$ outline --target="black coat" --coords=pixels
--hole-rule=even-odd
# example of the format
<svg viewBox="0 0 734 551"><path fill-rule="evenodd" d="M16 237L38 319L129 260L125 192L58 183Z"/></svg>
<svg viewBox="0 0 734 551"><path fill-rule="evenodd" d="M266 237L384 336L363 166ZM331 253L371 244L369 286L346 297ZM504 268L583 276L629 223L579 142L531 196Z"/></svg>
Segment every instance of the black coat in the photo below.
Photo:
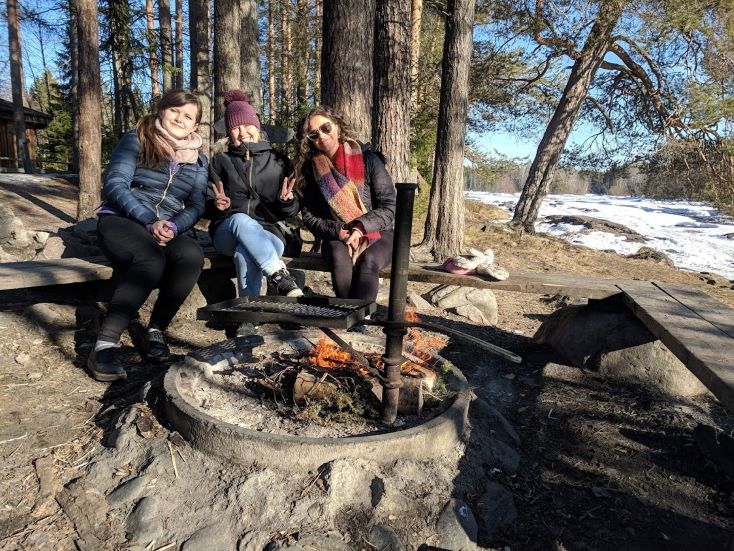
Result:
<svg viewBox="0 0 734 551"><path fill-rule="evenodd" d="M396 199L396 189L390 176L387 172L381 155L372 150L367 146L362 146L363 159L365 164L365 181L360 190L361 198L366 208L367 212L350 223L360 222L367 233L378 231L393 230ZM301 190L301 211L304 223L315 236L328 240L338 240L343 223L335 219L326 200L320 190L313 171L312 161L308 160L304 166L304 184Z"/></svg>
<svg viewBox="0 0 734 551"><path fill-rule="evenodd" d="M213 193L209 192L207 202L206 217L212 221L209 230L212 235L220 223L225 219L235 213L243 213L258 221L264 228L273 233L285 242L275 223L297 214L299 209L298 201L295 197L291 201L283 202L278 197L283 179L291 173L292 167L287 157L272 149L267 140L252 144L244 143L237 147L230 144L226 153L220 153L214 156L210 164L209 177L210 181L223 183L224 191L231 201L231 207L224 212L216 208Z"/></svg>

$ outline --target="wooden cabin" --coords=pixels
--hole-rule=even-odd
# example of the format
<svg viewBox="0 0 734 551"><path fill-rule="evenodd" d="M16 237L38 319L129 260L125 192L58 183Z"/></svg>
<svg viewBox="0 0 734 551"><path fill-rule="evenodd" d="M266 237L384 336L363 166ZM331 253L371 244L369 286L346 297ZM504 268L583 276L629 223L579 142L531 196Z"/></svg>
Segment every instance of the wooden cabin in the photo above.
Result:
<svg viewBox="0 0 734 551"><path fill-rule="evenodd" d="M0 98L0 171L16 172L23 169L23 160L17 158L13 117L13 103ZM37 144L38 146L37 130L46 128L51 120L51 116L25 106L24 112L26 135L31 162L35 170L40 170L40 163L36 158Z"/></svg>

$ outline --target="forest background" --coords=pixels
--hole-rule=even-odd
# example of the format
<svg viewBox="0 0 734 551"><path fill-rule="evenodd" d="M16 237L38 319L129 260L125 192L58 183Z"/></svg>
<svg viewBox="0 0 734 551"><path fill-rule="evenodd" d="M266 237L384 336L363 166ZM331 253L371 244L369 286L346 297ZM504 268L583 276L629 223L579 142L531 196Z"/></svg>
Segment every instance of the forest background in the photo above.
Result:
<svg viewBox="0 0 734 551"><path fill-rule="evenodd" d="M185 86L200 90L206 108L201 130L205 139L218 137L212 125L223 115L222 94L231 87L247 91L265 123L291 128L310 105L329 102L350 115L362 140L370 141L388 153L396 181L425 180L431 187L431 203L450 207L446 213L427 216L426 232L447 251L456 250L462 234L461 226L441 236L441 228L464 212L448 189L523 192L514 221L531 228L541 199L549 192L627 194L709 201L725 211L734 212L734 169L731 125L734 108L734 0L557 0L489 1L477 0L173 0L102 1L6 0L7 56L0 56L0 93L4 98L22 94L26 104L53 116L50 126L39 135L39 155L45 169L77 172L84 145L77 126L87 113L77 87L99 66L99 93L102 167L116 141L166 88ZM517 158L487 149L483 136L501 131L540 144L534 158ZM14 32L17 36L23 91L11 80ZM97 50L79 39L96 23ZM446 157L458 152L458 166L449 171ZM399 99L397 112L385 98ZM578 138L567 146L574 127Z"/></svg>

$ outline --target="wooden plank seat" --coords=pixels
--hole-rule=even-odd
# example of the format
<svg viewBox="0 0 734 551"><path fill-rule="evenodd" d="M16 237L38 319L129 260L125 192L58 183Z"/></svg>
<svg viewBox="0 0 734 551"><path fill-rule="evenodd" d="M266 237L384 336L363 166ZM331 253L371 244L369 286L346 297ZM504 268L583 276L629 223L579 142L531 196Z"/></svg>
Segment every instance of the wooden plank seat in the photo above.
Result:
<svg viewBox="0 0 734 551"><path fill-rule="evenodd" d="M730 412L734 412L734 310L701 291L665 283L636 281L618 283L618 288L623 292L622 301L648 328L722 403Z"/></svg>
<svg viewBox="0 0 734 551"><path fill-rule="evenodd" d="M448 273L441 269L439 264L425 263L410 263L407 277L412 281L465 286L530 293L560 295L585 298L604 298L620 292L615 285L616 280L593 278L557 272L513 272L505 281L494 281L475 275L457 275ZM9 290L105 280L111 277L112 269L108 260L102 256L84 258L67 258L4 263L0 263L0 290ZM329 271L321 256L306 254L296 258L283 258L289 268L316 271ZM205 270L224 269L234 270L231 258L218 254L212 249L206 248ZM390 278L390 268L381 273L381 277Z"/></svg>

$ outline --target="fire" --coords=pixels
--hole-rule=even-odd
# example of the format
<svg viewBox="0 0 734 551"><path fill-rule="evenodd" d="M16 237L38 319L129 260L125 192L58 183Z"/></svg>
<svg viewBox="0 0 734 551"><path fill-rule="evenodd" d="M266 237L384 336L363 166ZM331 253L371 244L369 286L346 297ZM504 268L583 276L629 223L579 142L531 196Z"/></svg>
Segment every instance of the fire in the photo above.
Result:
<svg viewBox="0 0 734 551"><path fill-rule="evenodd" d="M427 363L433 359L432 352L446 344L445 339L435 336L431 336L423 334L415 328L410 328L407 337L412 349L411 354L421 360L421 364L407 359L401 366L401 372L404 376L428 379L431 383L436 379L436 374ZM310 365L322 370L334 370L347 369L358 372L362 376L369 376L369 372L353 359L349 353L330 341L323 335L310 352L307 360ZM382 357L378 354L365 354L372 366L378 369L383 369ZM406 321L419 321L419 317L413 311L407 311L406 316Z"/></svg>

